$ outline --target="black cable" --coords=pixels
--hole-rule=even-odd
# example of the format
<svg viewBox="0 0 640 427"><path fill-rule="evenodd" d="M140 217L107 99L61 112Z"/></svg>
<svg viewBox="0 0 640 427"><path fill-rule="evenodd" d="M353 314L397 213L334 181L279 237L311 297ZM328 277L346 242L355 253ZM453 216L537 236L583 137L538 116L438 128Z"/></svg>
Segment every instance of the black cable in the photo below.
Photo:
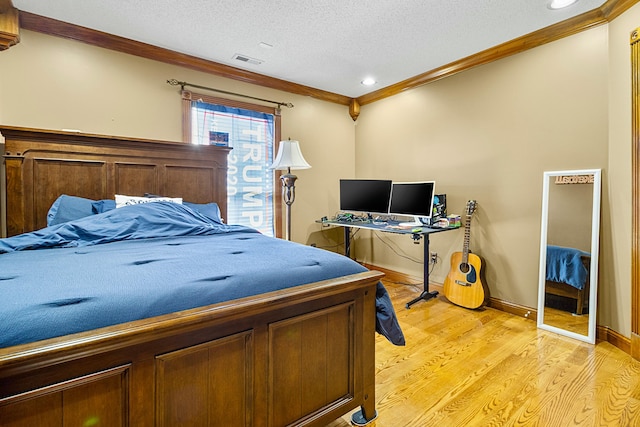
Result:
<svg viewBox="0 0 640 427"><path fill-rule="evenodd" d="M380 236L378 232L374 232L374 235L379 239L397 255L401 257L411 261L418 264L423 264L423 261L413 258L405 254L401 254L386 241ZM424 262L429 262L429 260L425 260Z"/></svg>

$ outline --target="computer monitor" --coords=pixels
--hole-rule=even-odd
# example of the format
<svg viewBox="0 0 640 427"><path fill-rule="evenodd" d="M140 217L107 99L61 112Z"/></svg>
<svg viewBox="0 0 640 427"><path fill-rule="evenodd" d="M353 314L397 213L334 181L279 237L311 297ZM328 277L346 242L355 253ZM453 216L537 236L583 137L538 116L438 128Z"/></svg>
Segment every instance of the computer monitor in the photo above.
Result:
<svg viewBox="0 0 640 427"><path fill-rule="evenodd" d="M428 219L432 216L435 191L435 181L424 181L420 182L393 182L389 207L389 215L413 216L414 220L411 222L401 223L402 226L420 226L424 225L423 221Z"/></svg>
<svg viewBox="0 0 640 427"><path fill-rule="evenodd" d="M354 179L340 179L340 210L344 211L386 214L388 210L392 184L392 180Z"/></svg>

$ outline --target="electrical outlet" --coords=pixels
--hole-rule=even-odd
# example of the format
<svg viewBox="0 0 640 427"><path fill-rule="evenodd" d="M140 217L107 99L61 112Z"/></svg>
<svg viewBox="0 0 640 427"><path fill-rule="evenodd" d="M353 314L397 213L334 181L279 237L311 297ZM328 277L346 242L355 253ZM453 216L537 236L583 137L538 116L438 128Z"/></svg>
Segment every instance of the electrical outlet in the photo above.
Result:
<svg viewBox="0 0 640 427"><path fill-rule="evenodd" d="M431 252L430 255L430 263L433 264L437 264L438 255L437 252Z"/></svg>

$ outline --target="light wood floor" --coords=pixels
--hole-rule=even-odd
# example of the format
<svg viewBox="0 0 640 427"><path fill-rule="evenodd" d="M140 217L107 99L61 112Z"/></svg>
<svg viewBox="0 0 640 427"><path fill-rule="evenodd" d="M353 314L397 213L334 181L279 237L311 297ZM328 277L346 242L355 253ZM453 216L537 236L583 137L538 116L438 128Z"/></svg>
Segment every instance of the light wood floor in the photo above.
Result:
<svg viewBox="0 0 640 427"><path fill-rule="evenodd" d="M537 426L543 427L588 426L640 426L640 363L607 342L591 345L537 329L535 322L490 308L474 311L452 305L442 297L414 305L411 309L405 309L404 304L419 293L419 288L385 281L407 340L407 347L395 347L379 335L376 339L376 396L378 417L370 427ZM349 427L350 415L346 415L326 427Z"/></svg>
<svg viewBox="0 0 640 427"><path fill-rule="evenodd" d="M582 335L588 335L588 322L590 314L575 315L570 312L547 307L545 306L544 323L553 326Z"/></svg>

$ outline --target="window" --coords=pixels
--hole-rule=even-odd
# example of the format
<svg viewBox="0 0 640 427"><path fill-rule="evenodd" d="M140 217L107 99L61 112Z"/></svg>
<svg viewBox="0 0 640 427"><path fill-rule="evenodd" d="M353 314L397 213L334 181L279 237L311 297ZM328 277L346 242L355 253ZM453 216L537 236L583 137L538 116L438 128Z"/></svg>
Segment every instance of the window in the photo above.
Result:
<svg viewBox="0 0 640 427"><path fill-rule="evenodd" d="M274 190L275 172L270 169L280 134L280 117L273 108L196 94L184 90L183 95L185 102L184 110L185 140L195 144L214 144L227 145L233 148L228 157L227 206L227 217L224 221L229 224L241 224L257 229L267 236L280 236L280 209L281 194Z"/></svg>

